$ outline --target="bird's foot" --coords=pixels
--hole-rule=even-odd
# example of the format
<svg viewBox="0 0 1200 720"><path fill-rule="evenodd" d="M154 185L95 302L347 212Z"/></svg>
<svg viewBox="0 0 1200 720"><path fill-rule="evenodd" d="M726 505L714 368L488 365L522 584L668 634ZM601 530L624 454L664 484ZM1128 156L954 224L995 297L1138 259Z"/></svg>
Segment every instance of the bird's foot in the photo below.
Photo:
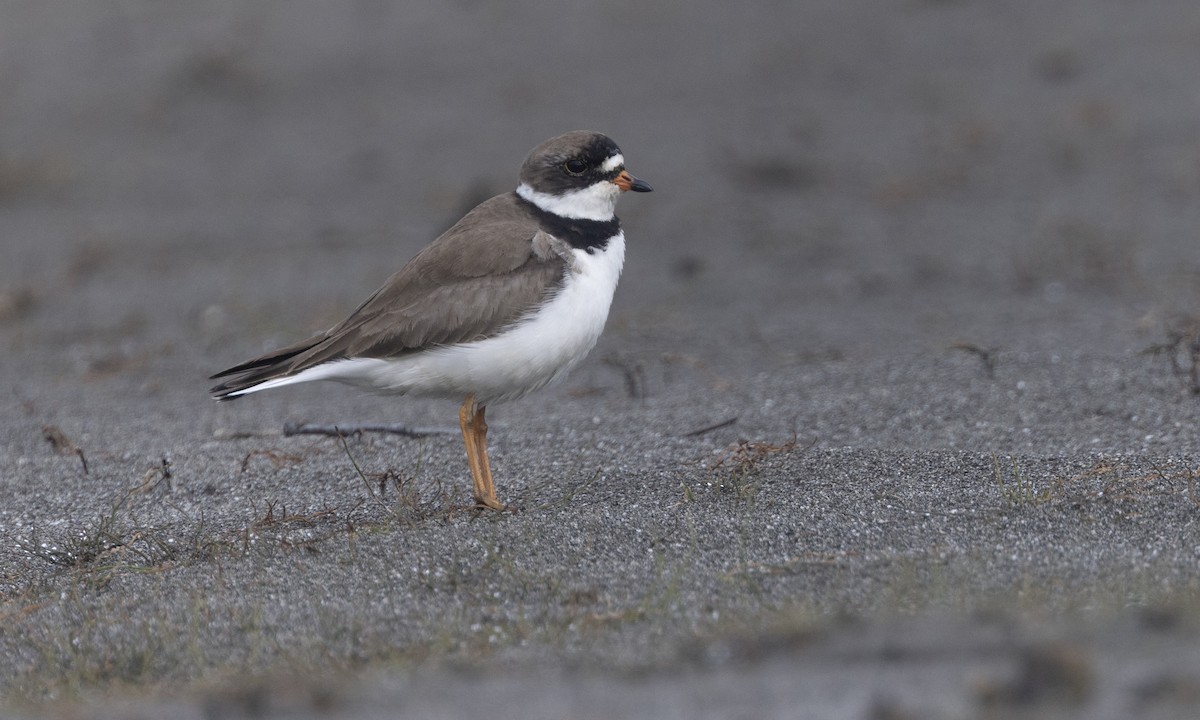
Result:
<svg viewBox="0 0 1200 720"><path fill-rule="evenodd" d="M495 496L489 497L477 497L475 499L475 508L478 513L487 510L491 510L499 512L519 512L520 508L502 503Z"/></svg>

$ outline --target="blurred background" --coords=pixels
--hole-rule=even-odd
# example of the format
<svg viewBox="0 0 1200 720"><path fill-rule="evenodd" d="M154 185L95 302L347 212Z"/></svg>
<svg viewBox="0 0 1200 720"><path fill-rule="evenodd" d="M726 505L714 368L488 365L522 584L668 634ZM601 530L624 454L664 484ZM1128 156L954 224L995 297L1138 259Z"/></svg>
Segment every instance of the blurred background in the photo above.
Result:
<svg viewBox="0 0 1200 720"><path fill-rule="evenodd" d="M168 352L182 356L172 372L201 373L336 321L477 200L511 188L526 150L549 136L577 127L603 131L621 143L632 171L655 184L654 195L625 199L620 209L630 240L627 269L613 312L614 327L636 339L687 350L770 342L772 352L795 355L889 352L969 337L986 345L1018 323L1025 331L1007 346L1056 344L1066 326L1084 343L1197 307L1200 165L1200 9L1192 2L905 0L901 2L608 3L350 2L181 3L7 3L0 11L0 319L9 348L72 347L47 363L75 373L116 354Z"/></svg>

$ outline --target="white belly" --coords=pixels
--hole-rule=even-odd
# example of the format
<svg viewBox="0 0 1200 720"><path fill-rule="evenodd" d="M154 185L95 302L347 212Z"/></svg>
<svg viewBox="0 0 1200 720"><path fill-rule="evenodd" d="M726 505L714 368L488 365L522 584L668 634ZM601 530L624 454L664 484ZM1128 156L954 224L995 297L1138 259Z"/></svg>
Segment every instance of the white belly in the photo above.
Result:
<svg viewBox="0 0 1200 720"><path fill-rule="evenodd" d="M623 233L618 233L601 252L594 254L574 249L575 263L559 292L535 313L501 335L475 342L432 349L394 360L359 359L336 362L308 372L325 370L321 379L342 380L383 392L460 398L474 392L478 403L484 405L518 398L565 376L595 345L604 327L623 263L625 246Z"/></svg>

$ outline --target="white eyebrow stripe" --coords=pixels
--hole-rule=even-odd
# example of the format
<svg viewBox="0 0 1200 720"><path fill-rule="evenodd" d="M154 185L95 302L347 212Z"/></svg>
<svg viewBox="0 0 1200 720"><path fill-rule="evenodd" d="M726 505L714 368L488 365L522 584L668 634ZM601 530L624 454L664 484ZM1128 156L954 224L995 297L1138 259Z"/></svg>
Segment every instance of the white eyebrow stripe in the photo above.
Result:
<svg viewBox="0 0 1200 720"><path fill-rule="evenodd" d="M604 172L610 172L624 165L624 159L622 153L617 154L612 156L605 161L601 166L601 170Z"/></svg>

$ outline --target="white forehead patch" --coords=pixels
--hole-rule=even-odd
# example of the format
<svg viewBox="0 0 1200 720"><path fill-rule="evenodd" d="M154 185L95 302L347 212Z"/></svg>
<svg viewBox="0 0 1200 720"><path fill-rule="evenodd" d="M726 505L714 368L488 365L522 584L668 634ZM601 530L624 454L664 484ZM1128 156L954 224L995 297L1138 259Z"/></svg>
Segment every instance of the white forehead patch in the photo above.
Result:
<svg viewBox="0 0 1200 720"><path fill-rule="evenodd" d="M624 166L624 159L622 154L619 153L608 158L601 166L601 170L607 173Z"/></svg>

